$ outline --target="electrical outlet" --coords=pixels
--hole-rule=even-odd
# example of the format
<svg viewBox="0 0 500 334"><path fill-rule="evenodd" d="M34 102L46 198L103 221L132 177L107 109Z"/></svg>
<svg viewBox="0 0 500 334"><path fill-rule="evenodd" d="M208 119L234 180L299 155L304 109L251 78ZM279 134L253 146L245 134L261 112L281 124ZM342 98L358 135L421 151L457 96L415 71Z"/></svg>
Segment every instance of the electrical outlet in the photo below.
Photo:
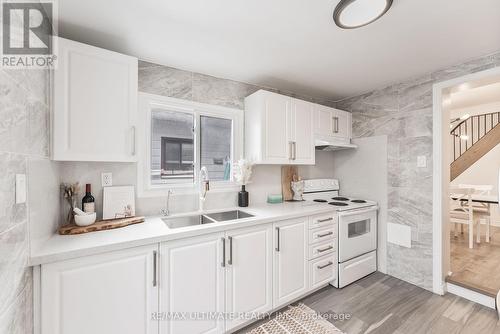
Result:
<svg viewBox="0 0 500 334"><path fill-rule="evenodd" d="M110 173L101 173L101 183L102 187L112 186L112 173L108 172Z"/></svg>

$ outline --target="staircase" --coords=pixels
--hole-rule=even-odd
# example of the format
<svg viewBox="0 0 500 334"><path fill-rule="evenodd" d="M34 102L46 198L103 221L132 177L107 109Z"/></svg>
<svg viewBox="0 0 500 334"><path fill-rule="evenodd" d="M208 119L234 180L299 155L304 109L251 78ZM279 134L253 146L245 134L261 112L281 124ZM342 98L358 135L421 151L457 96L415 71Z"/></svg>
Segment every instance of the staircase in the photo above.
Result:
<svg viewBox="0 0 500 334"><path fill-rule="evenodd" d="M451 164L451 182L466 170L473 164L500 143L500 112L472 116L464 120L454 127L451 131L453 151L453 161Z"/></svg>

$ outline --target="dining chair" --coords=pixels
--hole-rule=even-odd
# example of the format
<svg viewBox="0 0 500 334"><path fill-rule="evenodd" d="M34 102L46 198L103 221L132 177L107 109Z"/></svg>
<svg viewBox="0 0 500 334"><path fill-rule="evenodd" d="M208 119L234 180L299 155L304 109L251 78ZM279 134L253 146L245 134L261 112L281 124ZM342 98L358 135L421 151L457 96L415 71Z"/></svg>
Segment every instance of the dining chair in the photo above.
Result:
<svg viewBox="0 0 500 334"><path fill-rule="evenodd" d="M468 225L469 235L469 248L474 248L473 228L474 222L472 200L472 194L476 191L472 188L456 187L451 187L450 190L450 223L454 225L454 234L457 238L457 224Z"/></svg>
<svg viewBox="0 0 500 334"><path fill-rule="evenodd" d="M490 241L491 214L491 206L489 203L473 202L472 206L473 208L473 212L474 220L477 221L477 243L481 242L480 235L481 237L481 226L485 225L486 229L485 234L485 241L489 243ZM480 185L460 184L459 187L466 189L474 188L474 192L471 197L477 196L490 195L493 189L493 185Z"/></svg>

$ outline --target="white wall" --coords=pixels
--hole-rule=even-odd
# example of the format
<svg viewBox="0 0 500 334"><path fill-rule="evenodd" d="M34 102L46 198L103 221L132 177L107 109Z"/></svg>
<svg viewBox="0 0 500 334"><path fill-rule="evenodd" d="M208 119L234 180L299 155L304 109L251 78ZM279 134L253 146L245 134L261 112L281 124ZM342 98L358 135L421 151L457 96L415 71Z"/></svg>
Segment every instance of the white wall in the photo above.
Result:
<svg viewBox="0 0 500 334"><path fill-rule="evenodd" d="M340 193L347 196L356 197L373 200L377 202L379 206L378 225L378 267L381 272L386 272L387 223L388 191L387 136L377 136L353 139L353 143L359 146L357 149L339 151L333 152L333 174L340 182Z"/></svg>

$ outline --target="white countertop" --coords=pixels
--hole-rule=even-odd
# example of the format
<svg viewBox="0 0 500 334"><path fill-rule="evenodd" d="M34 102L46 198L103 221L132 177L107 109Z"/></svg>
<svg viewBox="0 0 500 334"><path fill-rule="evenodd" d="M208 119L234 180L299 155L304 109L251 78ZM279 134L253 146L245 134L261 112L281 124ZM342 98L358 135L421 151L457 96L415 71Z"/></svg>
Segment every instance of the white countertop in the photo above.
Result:
<svg viewBox="0 0 500 334"><path fill-rule="evenodd" d="M43 242L31 246L30 265L37 265L112 251L155 243L229 230L282 220L336 211L333 207L323 204L283 203L281 204L266 204L244 208L235 208L255 215L253 217L230 221L185 227L173 229L168 228L160 216L152 217L147 217L145 222L121 228L78 235L55 235ZM231 208L208 210L203 213L227 211L232 210ZM185 213L187 214L172 215L167 218L179 217L199 213L198 212Z"/></svg>

